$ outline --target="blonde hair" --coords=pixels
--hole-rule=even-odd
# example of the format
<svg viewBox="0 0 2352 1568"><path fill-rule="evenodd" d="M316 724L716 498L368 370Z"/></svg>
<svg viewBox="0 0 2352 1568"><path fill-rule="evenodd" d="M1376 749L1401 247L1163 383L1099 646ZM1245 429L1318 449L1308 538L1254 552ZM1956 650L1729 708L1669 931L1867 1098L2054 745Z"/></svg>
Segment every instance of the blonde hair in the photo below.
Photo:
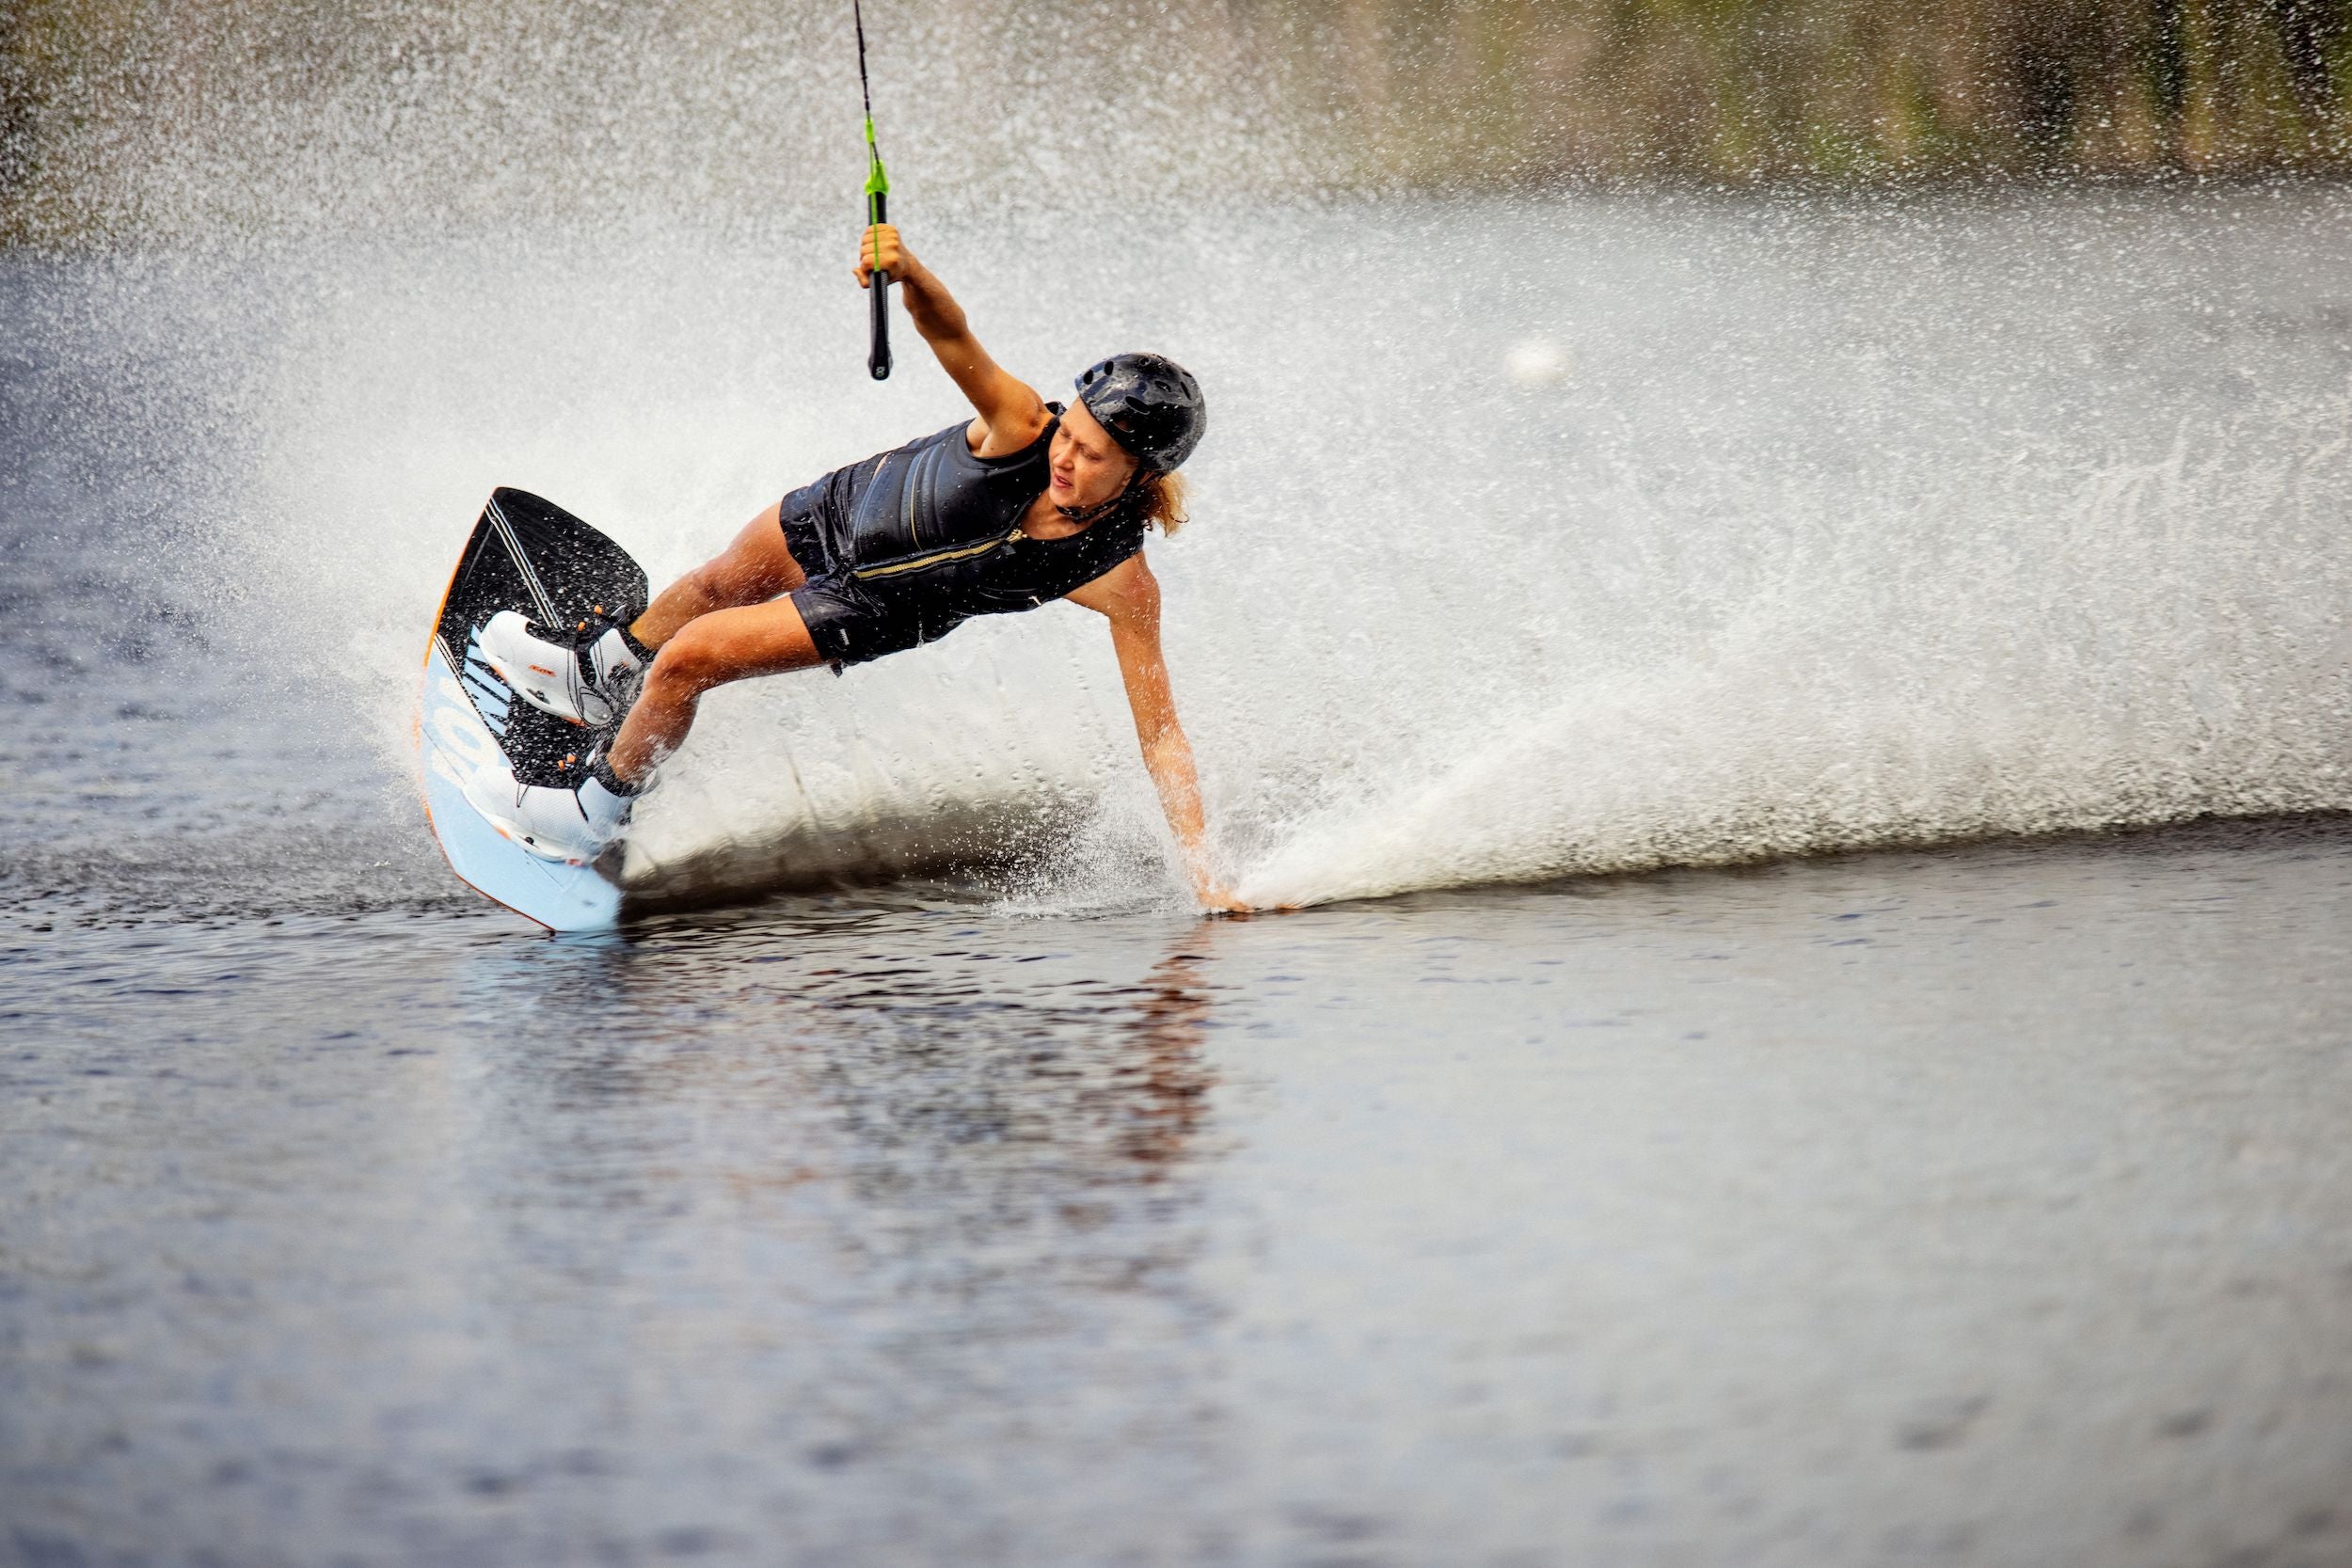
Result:
<svg viewBox="0 0 2352 1568"><path fill-rule="evenodd" d="M1151 470L1138 476L1135 483L1137 508L1146 527L1157 527L1162 533L1171 536L1189 521L1186 510L1186 483L1179 473Z"/></svg>

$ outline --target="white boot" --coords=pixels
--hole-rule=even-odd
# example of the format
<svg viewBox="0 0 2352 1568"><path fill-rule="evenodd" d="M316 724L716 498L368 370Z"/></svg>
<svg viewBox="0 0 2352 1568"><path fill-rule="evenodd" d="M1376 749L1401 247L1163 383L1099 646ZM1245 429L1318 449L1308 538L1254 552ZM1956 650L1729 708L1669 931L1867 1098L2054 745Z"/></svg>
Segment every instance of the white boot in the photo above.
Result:
<svg viewBox="0 0 2352 1568"><path fill-rule="evenodd" d="M521 784L502 761L476 769L463 788L468 801L503 835L541 858L569 864L586 864L596 860L625 828L636 797L617 794L592 776L577 790Z"/></svg>
<svg viewBox="0 0 2352 1568"><path fill-rule="evenodd" d="M480 630L476 638L484 661L528 703L563 720L600 729L624 713L633 699L632 681L644 666L618 626L589 623L575 641L529 621L521 613L508 610L496 614Z"/></svg>

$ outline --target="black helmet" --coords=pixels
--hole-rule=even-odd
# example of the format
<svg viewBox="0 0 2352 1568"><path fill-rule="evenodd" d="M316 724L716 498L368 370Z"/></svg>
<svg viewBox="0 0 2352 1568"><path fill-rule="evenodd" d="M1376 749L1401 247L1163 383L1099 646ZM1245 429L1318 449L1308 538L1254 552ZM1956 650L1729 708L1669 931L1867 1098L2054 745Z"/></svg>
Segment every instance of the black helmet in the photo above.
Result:
<svg viewBox="0 0 2352 1568"><path fill-rule="evenodd" d="M1077 378L1075 386L1081 402L1120 446L1147 468L1171 472L1193 453L1205 431L1205 404L1196 378L1172 360L1152 353L1123 353L1099 362Z"/></svg>

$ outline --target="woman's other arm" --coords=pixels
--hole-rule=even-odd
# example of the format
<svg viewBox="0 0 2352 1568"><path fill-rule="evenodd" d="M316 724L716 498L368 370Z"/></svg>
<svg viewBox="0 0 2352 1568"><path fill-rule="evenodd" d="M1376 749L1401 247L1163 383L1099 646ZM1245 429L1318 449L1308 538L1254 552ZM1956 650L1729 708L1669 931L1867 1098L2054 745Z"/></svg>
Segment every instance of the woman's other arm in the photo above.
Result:
<svg viewBox="0 0 2352 1568"><path fill-rule="evenodd" d="M965 313L944 284L902 243L894 225L875 225L864 230L854 274L861 287L868 287L877 265L902 288L902 300L916 329L978 415L970 437L973 450L983 457L1000 455L1024 450L1046 428L1052 418L1039 393L999 367L971 331Z"/></svg>
<svg viewBox="0 0 2352 1568"><path fill-rule="evenodd" d="M1072 601L1106 616L1145 765L1156 787L1168 822L1178 841L1195 896L1205 909L1244 913L1250 909L1216 879L1210 862L1194 756L1176 713L1160 639L1160 593L1140 553L1068 595Z"/></svg>

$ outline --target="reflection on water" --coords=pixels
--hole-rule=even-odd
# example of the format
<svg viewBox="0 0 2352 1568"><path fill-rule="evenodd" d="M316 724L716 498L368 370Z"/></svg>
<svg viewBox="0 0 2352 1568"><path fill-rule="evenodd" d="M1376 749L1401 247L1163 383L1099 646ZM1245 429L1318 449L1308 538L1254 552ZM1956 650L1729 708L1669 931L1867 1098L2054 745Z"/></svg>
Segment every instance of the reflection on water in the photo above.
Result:
<svg viewBox="0 0 2352 1568"><path fill-rule="evenodd" d="M25 1504L30 1551L132 1538L70 1528L85 1481L167 1508L197 1539L253 1544L305 1519L358 1550L407 1551L422 1542L567 1561L571 1552L739 1548L771 1538L773 1510L803 1511L811 1561L903 1529L936 1549L1002 1534L1001 1491L1036 1495L1059 1465L1023 1452L1041 1419L1084 1452L1154 1451L1184 1469L1201 1375L1199 1332L1218 1310L1199 1280L1204 1173L1225 1147L1215 1128L1217 930L1178 919L1095 930L998 919L967 901L899 893L870 903L821 899L772 912L665 921L621 938L514 942L495 920L408 928L401 944L317 927L285 937L226 925L146 944L161 966L104 958L141 945L70 923L10 957L44 968L38 1053L12 1065L10 1138L31 1181L0 1253L17 1259L9 1327L47 1347L0 1388L0 1407L44 1412L38 1424L0 1416L0 1495ZM126 1196L151 1237L87 1274L37 1238L107 1220ZM97 1020L167 990L180 1010L163 1037L98 1050ZM1158 1511L1175 1476L1157 1461L1101 1493ZM338 965L339 986L313 995L305 955L333 963L356 940L372 962ZM187 1314L218 1298L239 1305L189 1349ZM268 1429L225 1457L222 1416ZM138 1366L119 1402L90 1368ZM289 985L308 995L304 1023L273 1009ZM329 1433L356 1420L373 1434L354 1448ZM1089 1386L1126 1393L1065 1409ZM54 1397L85 1412L60 1425Z"/></svg>
<svg viewBox="0 0 2352 1568"><path fill-rule="evenodd" d="M1168 1189L1196 1159L1214 1076L1201 1056L1217 990L1204 972L1222 927L1169 921L1157 958L1116 945L1072 972L1073 956L1051 945L1070 931L998 919L965 902L917 910L901 891L897 912L847 904L836 917L775 921L757 913L664 922L628 935L488 944L470 953L455 985L471 1033L496 1054L492 1085L541 1107L613 1105L641 1119L653 1102L721 1099L735 1112L764 1104L794 1140L820 1137L826 1159L802 1142L779 1170L771 1139L756 1137L712 1171L739 1192L834 1178L848 1182L871 1221L883 1210L914 1262L923 1228L939 1225L1099 1228L1137 1188ZM531 1162L563 1163L562 1149L534 1148ZM517 1127L543 1122L517 1108Z"/></svg>

